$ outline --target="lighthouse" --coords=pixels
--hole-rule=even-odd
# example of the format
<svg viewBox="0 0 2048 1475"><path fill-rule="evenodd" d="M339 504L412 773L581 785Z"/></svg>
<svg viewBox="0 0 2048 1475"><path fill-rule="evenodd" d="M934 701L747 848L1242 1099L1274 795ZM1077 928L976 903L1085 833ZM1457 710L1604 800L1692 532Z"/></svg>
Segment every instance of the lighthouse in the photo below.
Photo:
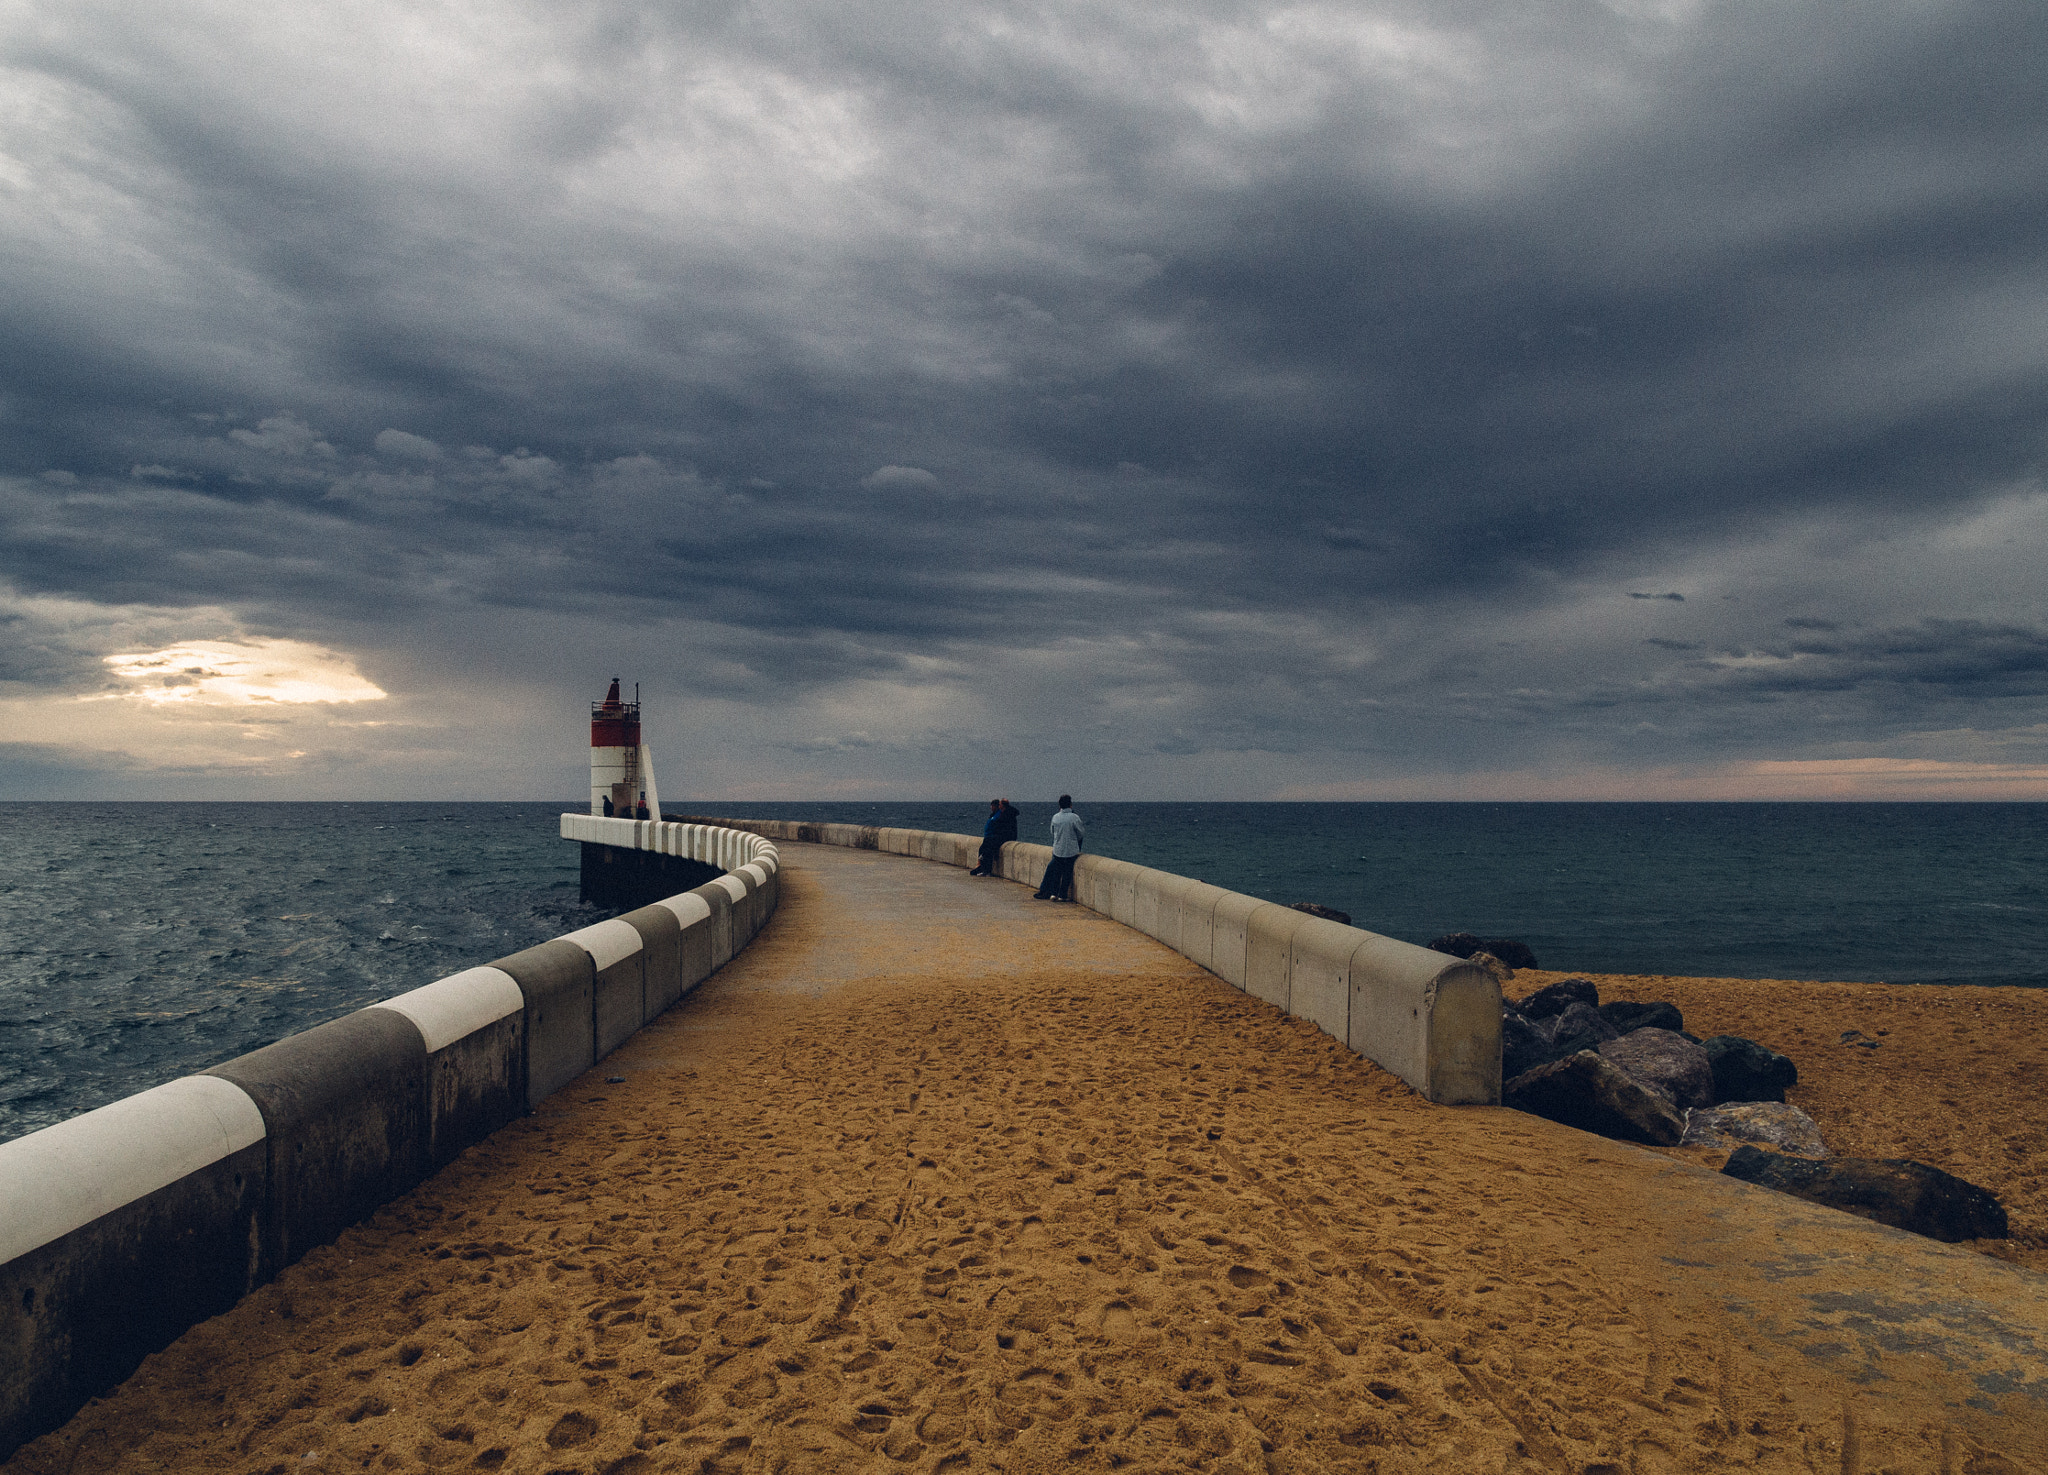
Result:
<svg viewBox="0 0 2048 1475"><path fill-rule="evenodd" d="M635 817L644 804L649 818L660 819L659 799L649 750L642 742L637 684L634 701L622 701L619 678L613 677L604 701L591 704L591 814Z"/></svg>

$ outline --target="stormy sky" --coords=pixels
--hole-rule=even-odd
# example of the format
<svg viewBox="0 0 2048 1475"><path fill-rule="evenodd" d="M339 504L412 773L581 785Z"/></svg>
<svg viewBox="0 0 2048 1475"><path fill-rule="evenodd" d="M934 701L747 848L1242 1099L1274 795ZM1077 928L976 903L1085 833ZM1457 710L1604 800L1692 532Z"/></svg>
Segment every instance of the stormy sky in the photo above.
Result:
<svg viewBox="0 0 2048 1475"><path fill-rule="evenodd" d="M572 797L582 790L586 707L614 673L641 684L665 797L1529 798L2048 797L2048 490L2048 11L2038 3L1705 4L1705 0L769 4L17 0L0 29L0 797Z"/></svg>

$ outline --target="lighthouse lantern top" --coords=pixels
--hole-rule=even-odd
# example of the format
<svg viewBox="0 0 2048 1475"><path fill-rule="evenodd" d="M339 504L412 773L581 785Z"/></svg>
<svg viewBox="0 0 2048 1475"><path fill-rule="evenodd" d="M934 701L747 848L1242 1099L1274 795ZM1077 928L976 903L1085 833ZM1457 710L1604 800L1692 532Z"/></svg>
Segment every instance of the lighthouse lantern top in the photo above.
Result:
<svg viewBox="0 0 2048 1475"><path fill-rule="evenodd" d="M619 678L613 677L605 700L591 704L591 744L592 748L611 747L638 747L640 743L640 703L621 699Z"/></svg>

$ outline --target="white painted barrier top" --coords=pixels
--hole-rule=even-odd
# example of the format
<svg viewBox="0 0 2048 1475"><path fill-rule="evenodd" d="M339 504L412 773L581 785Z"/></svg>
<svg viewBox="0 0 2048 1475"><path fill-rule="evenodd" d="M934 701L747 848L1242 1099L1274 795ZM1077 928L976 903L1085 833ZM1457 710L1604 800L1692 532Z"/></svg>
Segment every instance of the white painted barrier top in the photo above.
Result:
<svg viewBox="0 0 2048 1475"><path fill-rule="evenodd" d="M610 919L564 935L561 940L575 944L590 954L596 968L600 972L640 951L643 945L642 935L630 924L620 919Z"/></svg>
<svg viewBox="0 0 2048 1475"><path fill-rule="evenodd" d="M510 975L494 967L475 967L371 1006L389 1009L409 1019L419 1029L429 1055L524 1008L524 994Z"/></svg>
<svg viewBox="0 0 2048 1475"><path fill-rule="evenodd" d="M711 908L703 898L692 893L682 894L662 899L654 904L671 911L682 927L686 929L711 915Z"/></svg>
<svg viewBox="0 0 2048 1475"><path fill-rule="evenodd" d="M0 1265L10 1261L265 1138L261 1111L243 1090L219 1076L193 1076L176 1080L0 1145Z"/></svg>

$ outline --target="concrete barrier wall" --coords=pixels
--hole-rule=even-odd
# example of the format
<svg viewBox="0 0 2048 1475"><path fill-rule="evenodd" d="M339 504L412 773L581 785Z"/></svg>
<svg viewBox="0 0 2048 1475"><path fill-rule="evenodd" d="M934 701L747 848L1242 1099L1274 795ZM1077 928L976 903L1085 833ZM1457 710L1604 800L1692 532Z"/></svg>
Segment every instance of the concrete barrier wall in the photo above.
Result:
<svg viewBox="0 0 2048 1475"><path fill-rule="evenodd" d="M195 1322L229 1309L242 1296L582 1074L741 950L773 915L779 894L776 848L761 836L716 827L563 815L563 837L714 864L730 872L696 889L424 986L225 1063L0 1146L0 1459L65 1419Z"/></svg>
<svg viewBox="0 0 2048 1475"><path fill-rule="evenodd" d="M1499 985L1477 965L1188 878L1098 855L1083 855L1075 866L1076 901L1159 940L1230 984L1307 1021L1394 1073L1428 1099L1441 1104L1498 1104L1500 1097ZM978 863L979 839L964 835L800 822L718 818L711 823L776 839L874 848L967 868ZM1048 846L1013 841L1003 847L998 875L1035 887L1051 857Z"/></svg>

